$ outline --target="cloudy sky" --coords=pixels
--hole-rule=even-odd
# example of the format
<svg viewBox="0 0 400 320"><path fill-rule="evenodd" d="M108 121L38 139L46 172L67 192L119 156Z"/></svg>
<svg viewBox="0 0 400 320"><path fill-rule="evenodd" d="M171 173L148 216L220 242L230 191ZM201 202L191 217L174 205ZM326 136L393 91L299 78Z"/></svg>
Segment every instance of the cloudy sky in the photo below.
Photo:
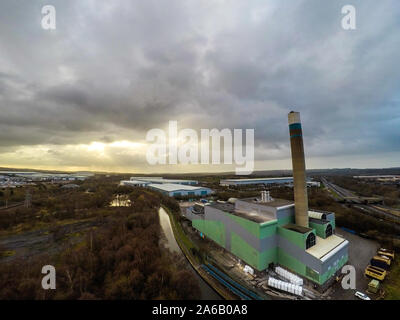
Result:
<svg viewBox="0 0 400 320"><path fill-rule="evenodd" d="M344 1L298 0L131 0L45 0L1 0L0 8L0 167L141 172L228 171L233 166L181 165L150 166L146 160L146 133L153 128L167 129L169 120L177 120L179 128L255 129L256 170L291 168L287 113L293 109L301 112L308 168L353 167L400 167L400 4L398 0L348 0ZM356 7L357 30L343 30L341 7L350 3ZM48 3L56 7L56 30L43 30L41 8Z"/></svg>

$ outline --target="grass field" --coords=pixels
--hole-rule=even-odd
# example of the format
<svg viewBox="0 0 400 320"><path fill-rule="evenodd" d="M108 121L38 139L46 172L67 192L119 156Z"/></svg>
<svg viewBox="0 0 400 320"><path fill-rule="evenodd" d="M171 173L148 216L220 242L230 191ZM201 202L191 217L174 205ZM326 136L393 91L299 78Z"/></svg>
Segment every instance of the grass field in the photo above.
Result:
<svg viewBox="0 0 400 320"><path fill-rule="evenodd" d="M397 257L394 262L394 264L391 269L389 275L384 283L385 296L385 300L400 300L400 265L399 258Z"/></svg>

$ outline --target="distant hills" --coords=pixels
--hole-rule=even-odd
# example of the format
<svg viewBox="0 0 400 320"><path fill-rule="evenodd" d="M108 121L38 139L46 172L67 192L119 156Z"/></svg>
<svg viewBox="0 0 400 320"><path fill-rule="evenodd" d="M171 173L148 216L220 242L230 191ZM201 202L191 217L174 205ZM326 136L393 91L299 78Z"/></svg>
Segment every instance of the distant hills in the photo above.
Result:
<svg viewBox="0 0 400 320"><path fill-rule="evenodd" d="M98 174L109 174L147 176L173 176L178 177L185 176L189 176L193 177L198 176L213 176L236 177L250 178L253 177L273 177L292 176L292 170L259 170L261 171L256 171L252 174L248 176L238 176L233 172L207 173L173 173L175 174L167 173L158 173L154 174L144 173L118 173L108 172L84 171ZM321 169L311 169L307 170L307 174L311 176L326 175L347 175L351 176L364 175L400 175L400 167L395 167L391 168L367 168L363 169L355 168L343 168ZM24 169L8 168L0 167L0 171L33 171L47 173L75 173L77 172L53 170L41 170L29 168Z"/></svg>

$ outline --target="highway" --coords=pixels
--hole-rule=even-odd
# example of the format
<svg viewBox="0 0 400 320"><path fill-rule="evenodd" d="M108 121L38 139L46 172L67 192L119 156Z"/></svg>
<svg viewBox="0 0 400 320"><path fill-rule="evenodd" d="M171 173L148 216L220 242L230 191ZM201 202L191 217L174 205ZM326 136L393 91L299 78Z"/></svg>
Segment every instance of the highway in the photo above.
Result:
<svg viewBox="0 0 400 320"><path fill-rule="evenodd" d="M350 200L354 203L354 207L359 209L363 212L367 214L376 218L392 221L400 222L400 216L381 209L377 208L377 206L373 206L368 204L363 204L356 194L348 190L338 186L326 180L326 178L322 177L321 180L324 185L331 190L344 201L348 197L353 197L355 198Z"/></svg>
<svg viewBox="0 0 400 320"><path fill-rule="evenodd" d="M344 200L347 197L357 197L357 195L352 192L348 190L338 186L326 180L326 178L322 177L321 180L322 182L327 188L332 190L333 191L340 197Z"/></svg>
<svg viewBox="0 0 400 320"><path fill-rule="evenodd" d="M383 210L381 210L373 206L369 205L365 205L361 204L360 205L356 204L358 205L354 205L354 207L360 209L365 212L372 213L369 215L374 215L374 216L379 218L384 219L391 221L396 221L400 222L400 216L399 216Z"/></svg>

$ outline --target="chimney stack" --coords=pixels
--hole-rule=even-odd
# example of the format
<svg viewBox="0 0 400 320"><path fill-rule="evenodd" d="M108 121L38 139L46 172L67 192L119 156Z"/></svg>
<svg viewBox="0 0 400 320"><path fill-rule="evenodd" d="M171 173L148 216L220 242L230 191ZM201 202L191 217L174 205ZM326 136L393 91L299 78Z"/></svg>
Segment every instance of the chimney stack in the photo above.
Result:
<svg viewBox="0 0 400 320"><path fill-rule="evenodd" d="M293 170L294 188L295 212L295 223L300 226L309 227L308 214L308 201L306 181L306 173L304 151L302 132L300 117L300 113L292 111L288 114L291 148Z"/></svg>

